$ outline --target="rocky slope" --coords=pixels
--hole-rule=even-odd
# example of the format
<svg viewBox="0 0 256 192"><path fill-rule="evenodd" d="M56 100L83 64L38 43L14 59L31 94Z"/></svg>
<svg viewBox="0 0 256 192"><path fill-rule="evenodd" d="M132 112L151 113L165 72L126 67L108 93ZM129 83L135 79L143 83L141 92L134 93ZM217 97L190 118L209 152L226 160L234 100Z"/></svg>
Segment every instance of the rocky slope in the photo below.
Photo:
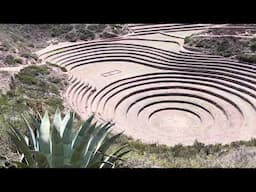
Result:
<svg viewBox="0 0 256 192"><path fill-rule="evenodd" d="M224 57L228 57L234 59L244 62L256 63L256 25L247 25L248 28L240 28L235 29L221 28L210 29L201 33L193 34L192 36L186 37L185 42L185 46L187 46L195 48L202 52L209 54L215 55L219 55Z"/></svg>

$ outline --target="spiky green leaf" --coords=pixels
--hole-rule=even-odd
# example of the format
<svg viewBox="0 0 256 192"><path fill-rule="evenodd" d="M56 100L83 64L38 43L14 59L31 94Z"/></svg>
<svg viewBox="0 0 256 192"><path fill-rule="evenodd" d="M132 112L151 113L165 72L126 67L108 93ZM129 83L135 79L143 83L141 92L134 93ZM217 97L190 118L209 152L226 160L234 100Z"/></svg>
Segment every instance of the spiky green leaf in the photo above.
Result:
<svg viewBox="0 0 256 192"><path fill-rule="evenodd" d="M41 123L39 131L39 148L41 152L47 155L50 153L50 122L48 114L48 112L46 111L42 120Z"/></svg>
<svg viewBox="0 0 256 192"><path fill-rule="evenodd" d="M63 142L60 136L60 134L55 126L53 126L52 133L52 149L51 153L52 152L51 156L52 156L51 162L51 166L56 168L56 167L60 168L63 167L64 163L64 149Z"/></svg>
<svg viewBox="0 0 256 192"><path fill-rule="evenodd" d="M22 115L22 119L23 119L25 123L27 128L28 128L30 135L30 136L32 140L33 147L35 151L38 151L38 148L36 138L34 132L34 131L31 126L30 124L24 116L25 115Z"/></svg>
<svg viewBox="0 0 256 192"><path fill-rule="evenodd" d="M90 141L91 143L92 137L90 137L88 142L86 139L83 139L78 145L77 144L73 150L73 152L70 160L70 164L72 164L72 165L77 167L81 167L81 166L83 162L83 158L84 154L86 154L88 150L89 146Z"/></svg>
<svg viewBox="0 0 256 192"><path fill-rule="evenodd" d="M100 145L98 149L97 151L96 149L92 162L98 162L103 161L104 155L105 155L107 151L110 147L115 141L118 138L123 134L121 133L118 134L113 136L109 138L107 138L102 142L104 143ZM92 166L91 164L90 166Z"/></svg>
<svg viewBox="0 0 256 192"><path fill-rule="evenodd" d="M61 123L60 132L61 137L63 137L63 134L67 124L70 119L71 115L71 112L70 112L66 113L66 114L64 118Z"/></svg>
<svg viewBox="0 0 256 192"><path fill-rule="evenodd" d="M121 148L122 151L123 147L120 148L120 149L113 153L109 156L105 158L104 162L109 162L114 165L113 167L112 167L108 164L105 164L101 165L101 169L102 168L114 168L115 166L115 164L117 160L122 160L121 157L122 157L126 154L130 152L132 150L127 150L123 152L119 153Z"/></svg>
<svg viewBox="0 0 256 192"><path fill-rule="evenodd" d="M77 147L75 146L79 144L81 140L88 131L90 129L92 120L93 120L94 116L95 115L93 115L89 117L80 128L77 132L73 140L72 144L72 148L73 148Z"/></svg>
<svg viewBox="0 0 256 192"><path fill-rule="evenodd" d="M88 133L90 134L92 139L90 143L88 143L89 147L87 153L84 154L83 161L83 166L86 167L90 162L90 158L91 160L93 153L94 155L94 151L97 146L97 144L99 141L100 137L97 137L97 135L100 131L101 129L102 131L102 126L101 124L97 126L94 127L96 128L91 128L92 133Z"/></svg>
<svg viewBox="0 0 256 192"><path fill-rule="evenodd" d="M104 140L109 132L109 131L112 126L113 125L109 122L102 126L103 125L100 125L96 128L95 129L92 135L93 137L93 139L91 143L88 151L84 158L84 166L90 166L90 164L94 162L94 158L97 151L102 144Z"/></svg>
<svg viewBox="0 0 256 192"><path fill-rule="evenodd" d="M30 168L27 164L17 161L12 161L13 164L15 164L17 168Z"/></svg>
<svg viewBox="0 0 256 192"><path fill-rule="evenodd" d="M62 139L64 148L64 162L68 162L69 158L70 159L71 154L72 136L72 130L74 115L74 113L70 113L70 116L66 124L66 128L65 126Z"/></svg>
<svg viewBox="0 0 256 192"><path fill-rule="evenodd" d="M59 133L60 131L62 122L61 113L58 107L57 109L54 116L53 124L56 128L58 131Z"/></svg>
<svg viewBox="0 0 256 192"><path fill-rule="evenodd" d="M109 148L116 140L117 139L124 133L120 133L118 134L117 134L105 140L104 142L100 147L98 151L104 154L106 153L106 152Z"/></svg>
<svg viewBox="0 0 256 192"><path fill-rule="evenodd" d="M23 136L18 130L13 127L11 127L11 132L8 132L9 135L11 139L14 143L20 153L24 154L24 156L27 162L30 167L36 167L36 166L35 162L33 158L30 150L26 143L26 142Z"/></svg>

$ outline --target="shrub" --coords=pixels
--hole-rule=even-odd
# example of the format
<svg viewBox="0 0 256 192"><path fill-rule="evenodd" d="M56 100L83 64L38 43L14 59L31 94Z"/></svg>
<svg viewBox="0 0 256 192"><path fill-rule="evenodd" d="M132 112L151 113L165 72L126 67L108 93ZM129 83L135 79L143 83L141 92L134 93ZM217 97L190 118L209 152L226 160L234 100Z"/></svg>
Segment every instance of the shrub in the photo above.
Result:
<svg viewBox="0 0 256 192"><path fill-rule="evenodd" d="M15 58L11 55L7 55L5 58L4 62L9 65L13 65L18 64L16 63L22 64L23 62L21 58Z"/></svg>
<svg viewBox="0 0 256 192"><path fill-rule="evenodd" d="M241 61L252 63L256 63L256 54L251 55L247 54L242 54L236 57Z"/></svg>
<svg viewBox="0 0 256 192"><path fill-rule="evenodd" d="M4 63L10 65L14 65L15 64L15 60L13 56L11 55L7 55L5 58Z"/></svg>
<svg viewBox="0 0 256 192"><path fill-rule="evenodd" d="M57 37L63 34L65 34L72 30L73 29L72 25L68 24L62 24L54 26L51 30L51 36L53 37Z"/></svg>
<svg viewBox="0 0 256 192"><path fill-rule="evenodd" d="M91 31L96 31L97 30L99 26L96 24L91 24L87 26L87 29Z"/></svg>
<svg viewBox="0 0 256 192"><path fill-rule="evenodd" d="M70 32L65 35L65 39L68 41L73 42L77 41L77 34L74 32Z"/></svg>
<svg viewBox="0 0 256 192"><path fill-rule="evenodd" d="M230 46L229 41L227 40L223 40L222 43L221 41L217 47L217 51L220 52L225 52Z"/></svg>
<svg viewBox="0 0 256 192"><path fill-rule="evenodd" d="M48 80L52 83L57 84L61 82L61 80L53 76L49 77Z"/></svg>
<svg viewBox="0 0 256 192"><path fill-rule="evenodd" d="M30 75L19 75L18 78L22 83L29 85L36 85L37 83L37 79L34 77Z"/></svg>
<svg viewBox="0 0 256 192"><path fill-rule="evenodd" d="M203 149L205 146L205 144L201 143L196 140L195 139L193 146L196 150L196 151L200 152L202 148Z"/></svg>
<svg viewBox="0 0 256 192"><path fill-rule="evenodd" d="M6 92L6 95L9 97L14 97L15 96L15 92L11 90L10 90Z"/></svg>
<svg viewBox="0 0 256 192"><path fill-rule="evenodd" d="M185 45L186 44L190 42L191 40L191 36L186 36L184 40Z"/></svg>
<svg viewBox="0 0 256 192"><path fill-rule="evenodd" d="M72 30L73 28L74 27L70 24L63 24L59 26L61 30L62 33L66 33Z"/></svg>
<svg viewBox="0 0 256 192"><path fill-rule="evenodd" d="M79 33L79 39L82 40L91 40L95 38L95 34L89 31L85 31L84 33Z"/></svg>
<svg viewBox="0 0 256 192"><path fill-rule="evenodd" d="M75 24L75 26L74 26L76 30L80 32L85 30L87 26L86 24Z"/></svg>
<svg viewBox="0 0 256 192"><path fill-rule="evenodd" d="M33 76L37 76L41 74L44 75L48 75L50 73L47 66L31 66L27 67L21 70L20 74L22 75L23 74L27 74Z"/></svg>
<svg viewBox="0 0 256 192"><path fill-rule="evenodd" d="M250 48L254 53L256 50L256 41L251 42L253 41L251 41Z"/></svg>
<svg viewBox="0 0 256 192"><path fill-rule="evenodd" d="M33 43L28 43L28 47L34 48L35 47Z"/></svg>
<svg viewBox="0 0 256 192"><path fill-rule="evenodd" d="M30 58L31 56L31 54L26 52L27 53L23 53L22 52L21 57Z"/></svg>
<svg viewBox="0 0 256 192"><path fill-rule="evenodd" d="M4 106L4 105L8 104L8 98L4 95L0 95L0 106Z"/></svg>
<svg viewBox="0 0 256 192"><path fill-rule="evenodd" d="M96 31L96 32L100 33L98 32L103 32L104 30L107 26L106 24L98 24L98 27Z"/></svg>
<svg viewBox="0 0 256 192"><path fill-rule="evenodd" d="M0 50L3 51L8 51L10 47L10 45L6 43L2 43L1 47L0 45Z"/></svg>
<svg viewBox="0 0 256 192"><path fill-rule="evenodd" d="M256 138L252 138L244 144L247 146L256 146Z"/></svg>
<svg viewBox="0 0 256 192"><path fill-rule="evenodd" d="M51 72L49 72L47 66L30 66L21 70L17 77L21 82L22 83L29 85L36 85L36 84L44 86L47 84L43 82L40 83L40 82L36 77L40 75L47 75Z"/></svg>
<svg viewBox="0 0 256 192"><path fill-rule="evenodd" d="M99 37L104 38L110 38L117 37L117 34L105 32L99 35L101 36Z"/></svg>
<svg viewBox="0 0 256 192"><path fill-rule="evenodd" d="M115 33L121 33L123 28L124 27L120 24L113 24L115 25L111 25L112 32Z"/></svg>
<svg viewBox="0 0 256 192"><path fill-rule="evenodd" d="M14 61L16 63L22 64L23 62L24 61L20 58L15 58Z"/></svg>

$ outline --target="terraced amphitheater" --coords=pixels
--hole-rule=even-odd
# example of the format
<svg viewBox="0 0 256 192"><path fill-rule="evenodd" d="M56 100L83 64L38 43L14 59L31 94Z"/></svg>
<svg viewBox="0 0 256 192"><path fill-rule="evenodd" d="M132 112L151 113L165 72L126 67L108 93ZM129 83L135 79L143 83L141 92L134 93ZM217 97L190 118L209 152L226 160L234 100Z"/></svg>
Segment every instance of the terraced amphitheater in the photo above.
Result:
<svg viewBox="0 0 256 192"><path fill-rule="evenodd" d="M111 121L115 123L114 132L124 131L125 135L138 139L146 143L158 143L172 146L179 143L190 146L196 140L205 144L224 143L241 140L248 140L256 136L256 68L254 64L244 63L219 56L207 55L183 46L185 37L210 28L231 28L235 26L203 24L130 24L131 33L122 37L102 40L83 41L70 43L60 43L36 52L43 63L53 63L66 68L71 85L67 90L65 96L74 110L84 119L94 113L99 121Z"/></svg>

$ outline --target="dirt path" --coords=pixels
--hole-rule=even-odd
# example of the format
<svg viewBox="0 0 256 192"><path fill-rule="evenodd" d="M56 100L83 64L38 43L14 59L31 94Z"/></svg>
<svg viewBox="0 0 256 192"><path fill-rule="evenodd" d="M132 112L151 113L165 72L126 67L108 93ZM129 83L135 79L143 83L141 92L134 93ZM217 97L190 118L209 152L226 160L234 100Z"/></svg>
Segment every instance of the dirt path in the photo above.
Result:
<svg viewBox="0 0 256 192"><path fill-rule="evenodd" d="M21 65L23 66L11 67L0 67L0 71L14 72L17 73L22 69L30 65Z"/></svg>
<svg viewBox="0 0 256 192"><path fill-rule="evenodd" d="M23 65L12 67L0 67L0 71L12 72L17 73L24 68L27 67L34 65L36 64L26 64L27 65ZM43 63L39 63L38 65L37 63L36 66L43 65L45 64Z"/></svg>

